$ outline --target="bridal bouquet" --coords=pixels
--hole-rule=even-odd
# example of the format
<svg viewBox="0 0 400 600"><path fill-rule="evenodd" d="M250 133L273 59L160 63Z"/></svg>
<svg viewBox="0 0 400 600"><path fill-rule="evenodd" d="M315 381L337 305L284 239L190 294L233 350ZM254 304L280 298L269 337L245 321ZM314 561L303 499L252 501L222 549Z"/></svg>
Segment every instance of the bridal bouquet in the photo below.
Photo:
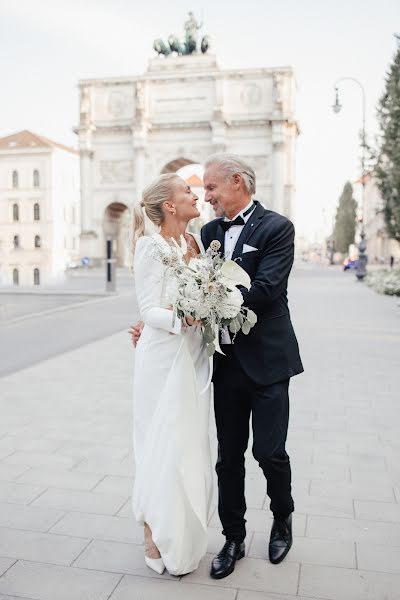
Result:
<svg viewBox="0 0 400 600"><path fill-rule="evenodd" d="M160 257L163 264L168 267L170 277L174 278L175 287L177 292L173 302L174 318L184 318L189 316L201 323L201 328L208 355L212 356L215 351L222 353L219 344L219 331L226 326L233 335L233 342L236 335L241 330L246 336L257 321L257 316L253 311L243 306L243 296L236 286L240 285L249 290L251 284L250 277L234 260L223 260L218 251L221 245L218 240L212 241L206 253L191 259L188 264L179 259L179 254L185 255L187 251L186 241L181 235L181 247L172 239L176 252L167 252L160 250Z"/></svg>

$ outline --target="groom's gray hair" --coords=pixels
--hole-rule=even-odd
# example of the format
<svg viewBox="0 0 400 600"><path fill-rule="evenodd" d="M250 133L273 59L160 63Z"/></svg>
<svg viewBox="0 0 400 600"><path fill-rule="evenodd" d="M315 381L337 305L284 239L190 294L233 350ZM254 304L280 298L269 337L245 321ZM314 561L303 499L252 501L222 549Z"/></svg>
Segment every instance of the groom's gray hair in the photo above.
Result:
<svg viewBox="0 0 400 600"><path fill-rule="evenodd" d="M254 170L238 155L226 153L216 153L207 158L204 165L206 168L212 165L217 164L219 168L219 172L228 179L237 173L241 175L245 186L249 194L252 195L256 192L256 176Z"/></svg>

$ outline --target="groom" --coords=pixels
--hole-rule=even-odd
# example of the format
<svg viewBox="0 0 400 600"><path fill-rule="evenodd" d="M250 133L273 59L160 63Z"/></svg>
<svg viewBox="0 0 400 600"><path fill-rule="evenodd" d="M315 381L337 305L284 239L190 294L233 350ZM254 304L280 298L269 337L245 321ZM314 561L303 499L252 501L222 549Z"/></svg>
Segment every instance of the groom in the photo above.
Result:
<svg viewBox="0 0 400 600"><path fill-rule="evenodd" d="M218 457L216 469L218 475L219 497L218 508L226 543L212 563L211 576L217 579L225 577L233 572L236 560L244 557L245 521L245 454L249 437L249 422L251 417L253 436L253 455L259 464L267 480L267 491L274 518L269 545L269 559L275 565L283 560L292 546L292 528L291 517L294 507L291 491L291 471L289 458L285 449L289 415L289 379L303 370L297 342L290 318L287 297L287 284L294 257L294 228L289 220L275 212L264 209L260 203L252 199L256 185L255 172L239 156L227 154L215 154L206 159L204 176L205 200L212 205L216 213L226 215L208 223L202 228L201 237L206 249L214 238L220 241L222 254L227 258L233 258L251 277L251 290L241 289L245 305L258 315L257 323L247 336L240 332L232 343L228 331L223 331L220 342L225 356L214 354L214 403L218 442Z"/></svg>
<svg viewBox="0 0 400 600"><path fill-rule="evenodd" d="M216 467L219 490L218 510L226 542L212 562L211 576L216 579L224 578L233 572L236 561L245 555L245 457L249 436L249 422L251 416L253 436L253 454L266 477L268 494L274 518L269 543L269 559L275 565L285 558L292 544L292 514L294 507L291 491L291 471L289 458L285 449L289 415L289 379L303 371L297 342L290 319L287 297L287 283L293 262L294 248L294 228L289 220L275 212L264 209L258 201L252 199L256 185L255 172L239 156L228 154L214 154L206 160L204 176L205 201L211 203L216 215L225 215L208 223L202 228L201 237L206 249L215 238L220 241L222 255L237 261L251 277L251 290L241 289L245 305L258 315L258 321L247 336L239 332L233 344L228 330L222 331L220 343L225 356L214 354L214 403L218 442L218 458ZM138 332L133 328L131 332L135 341Z"/></svg>

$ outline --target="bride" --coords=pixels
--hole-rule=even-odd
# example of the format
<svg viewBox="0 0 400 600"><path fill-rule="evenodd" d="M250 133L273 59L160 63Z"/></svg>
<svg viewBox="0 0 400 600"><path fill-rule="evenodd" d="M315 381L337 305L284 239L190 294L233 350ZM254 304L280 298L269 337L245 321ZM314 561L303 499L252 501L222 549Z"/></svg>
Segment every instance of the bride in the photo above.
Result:
<svg viewBox="0 0 400 600"><path fill-rule="evenodd" d="M210 366L200 330L190 317L183 322L173 319L174 282L167 278L167 269L157 257L157 249L178 253L180 260L189 263L191 258L204 251L200 237L186 232L189 221L200 214L196 205L198 198L182 178L174 174L164 174L145 189L141 203L134 208L133 229L135 286L140 313L144 326L135 354L134 383L134 449L136 469L133 497L133 509L136 520L144 526L145 560L148 566L161 574L165 568L173 575L186 574L196 569L207 548L207 527L212 491L212 473L208 432L210 403L210 389L207 385ZM149 236L144 235L145 214L160 231Z"/></svg>

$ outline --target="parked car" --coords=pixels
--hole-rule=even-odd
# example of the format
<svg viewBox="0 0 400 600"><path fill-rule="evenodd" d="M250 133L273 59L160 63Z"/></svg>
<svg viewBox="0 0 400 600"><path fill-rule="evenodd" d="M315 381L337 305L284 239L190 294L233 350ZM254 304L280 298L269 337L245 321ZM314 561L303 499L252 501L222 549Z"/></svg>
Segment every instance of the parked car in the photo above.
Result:
<svg viewBox="0 0 400 600"><path fill-rule="evenodd" d="M359 260L346 258L343 262L343 270L346 271L352 269L356 269L358 265L358 261Z"/></svg>

